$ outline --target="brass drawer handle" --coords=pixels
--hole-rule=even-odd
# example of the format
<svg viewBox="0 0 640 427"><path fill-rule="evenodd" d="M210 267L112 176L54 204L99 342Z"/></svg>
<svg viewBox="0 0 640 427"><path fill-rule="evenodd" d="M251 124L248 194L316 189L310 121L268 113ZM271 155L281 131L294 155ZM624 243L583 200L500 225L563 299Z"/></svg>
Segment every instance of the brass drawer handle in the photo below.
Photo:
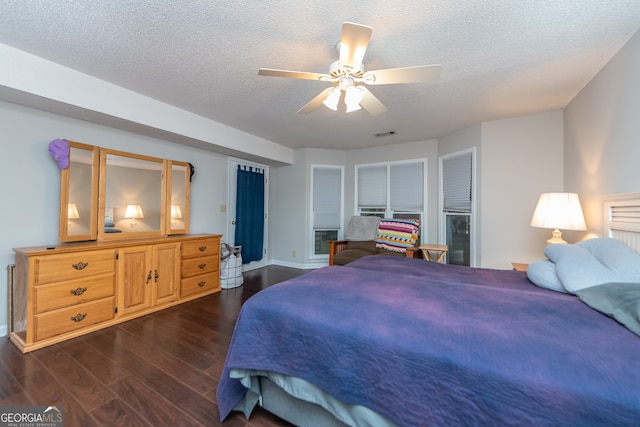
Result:
<svg viewBox="0 0 640 427"><path fill-rule="evenodd" d="M157 284L159 276L158 274L158 270L156 270L158 269L154 270L154 280Z"/></svg>
<svg viewBox="0 0 640 427"><path fill-rule="evenodd" d="M72 267L77 270L82 270L86 268L89 265L88 262L83 262L81 261L75 264L72 264Z"/></svg>
<svg viewBox="0 0 640 427"><path fill-rule="evenodd" d="M197 266L201 269L204 269L206 266L206 264L204 263L202 263Z"/></svg>
<svg viewBox="0 0 640 427"><path fill-rule="evenodd" d="M204 244L202 247L201 245L198 249L202 252L204 252L207 248Z"/></svg>
<svg viewBox="0 0 640 427"><path fill-rule="evenodd" d="M80 296L81 295L88 290L87 289L86 287L78 287L78 288L70 290L70 293L76 296Z"/></svg>
<svg viewBox="0 0 640 427"><path fill-rule="evenodd" d="M83 320L84 320L87 315L87 313L81 314L83 313L78 313L77 315L70 318L73 321L77 323L82 321Z"/></svg>
<svg viewBox="0 0 640 427"><path fill-rule="evenodd" d="M148 284L151 279L152 275L150 274L152 274L151 270L150 270L147 276L146 284Z"/></svg>
<svg viewBox="0 0 640 427"><path fill-rule="evenodd" d="M198 282L197 285L199 287L204 287L206 283L206 281L200 281L202 282Z"/></svg>

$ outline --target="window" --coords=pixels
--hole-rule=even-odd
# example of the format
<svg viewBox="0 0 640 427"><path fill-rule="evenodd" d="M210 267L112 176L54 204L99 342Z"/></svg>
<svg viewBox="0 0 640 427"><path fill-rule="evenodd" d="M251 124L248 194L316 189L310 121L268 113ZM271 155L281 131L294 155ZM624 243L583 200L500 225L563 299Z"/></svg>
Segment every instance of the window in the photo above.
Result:
<svg viewBox="0 0 640 427"><path fill-rule="evenodd" d="M447 254L447 263L468 266L472 265L471 248L472 234L473 170L473 151L465 151L440 158L441 169L441 195L442 217L440 222L443 226L444 241L449 247Z"/></svg>
<svg viewBox="0 0 640 427"><path fill-rule="evenodd" d="M357 165L355 170L357 210L356 215L371 215L383 218L396 218L419 219L423 223L425 209L424 205L425 193L426 160L411 160L407 161L363 165Z"/></svg>
<svg viewBox="0 0 640 427"><path fill-rule="evenodd" d="M343 196L343 167L333 166L311 165L311 199L312 207L311 211L312 239L313 245L311 253L313 257L328 257L329 251L328 240L338 240L341 233L343 212L342 206Z"/></svg>

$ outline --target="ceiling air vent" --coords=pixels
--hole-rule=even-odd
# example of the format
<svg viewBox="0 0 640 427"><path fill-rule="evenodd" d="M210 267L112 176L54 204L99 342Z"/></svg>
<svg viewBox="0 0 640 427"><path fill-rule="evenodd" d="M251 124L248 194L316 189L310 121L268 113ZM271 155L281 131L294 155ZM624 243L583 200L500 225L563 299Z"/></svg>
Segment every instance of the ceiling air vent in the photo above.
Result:
<svg viewBox="0 0 640 427"><path fill-rule="evenodd" d="M382 137L394 135L397 132L393 131L389 131L385 132L382 132L374 134L375 137Z"/></svg>

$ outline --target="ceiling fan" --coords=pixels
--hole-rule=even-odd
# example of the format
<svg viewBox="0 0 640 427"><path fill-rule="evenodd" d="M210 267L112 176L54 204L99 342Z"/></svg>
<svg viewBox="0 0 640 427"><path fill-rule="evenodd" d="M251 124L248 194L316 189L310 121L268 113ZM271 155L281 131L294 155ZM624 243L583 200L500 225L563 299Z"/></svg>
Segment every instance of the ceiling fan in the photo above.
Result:
<svg viewBox="0 0 640 427"><path fill-rule="evenodd" d="M339 59L330 65L329 74L260 68L258 74L262 76L271 76L313 80L333 83L335 85L324 90L299 110L297 114L309 114L322 104L333 110L337 110L339 102L342 98L346 106L346 112L356 111L362 107L372 115L379 115L388 109L369 91L365 85L399 84L406 83L428 83L438 81L441 70L441 65L429 65L377 70L365 72L362 61L372 33L372 28L364 25L346 22L342 25L342 33L339 45Z"/></svg>

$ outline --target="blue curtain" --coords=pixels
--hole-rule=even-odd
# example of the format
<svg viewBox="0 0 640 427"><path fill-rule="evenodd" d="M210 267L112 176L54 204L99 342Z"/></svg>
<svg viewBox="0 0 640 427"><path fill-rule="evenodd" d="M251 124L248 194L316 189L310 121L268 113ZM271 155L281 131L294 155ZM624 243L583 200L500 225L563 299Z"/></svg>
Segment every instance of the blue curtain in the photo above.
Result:
<svg viewBox="0 0 640 427"><path fill-rule="evenodd" d="M263 259L264 211L264 172L257 168L248 167L239 165L237 172L236 213L235 240L235 245L242 245L242 256L243 264Z"/></svg>

